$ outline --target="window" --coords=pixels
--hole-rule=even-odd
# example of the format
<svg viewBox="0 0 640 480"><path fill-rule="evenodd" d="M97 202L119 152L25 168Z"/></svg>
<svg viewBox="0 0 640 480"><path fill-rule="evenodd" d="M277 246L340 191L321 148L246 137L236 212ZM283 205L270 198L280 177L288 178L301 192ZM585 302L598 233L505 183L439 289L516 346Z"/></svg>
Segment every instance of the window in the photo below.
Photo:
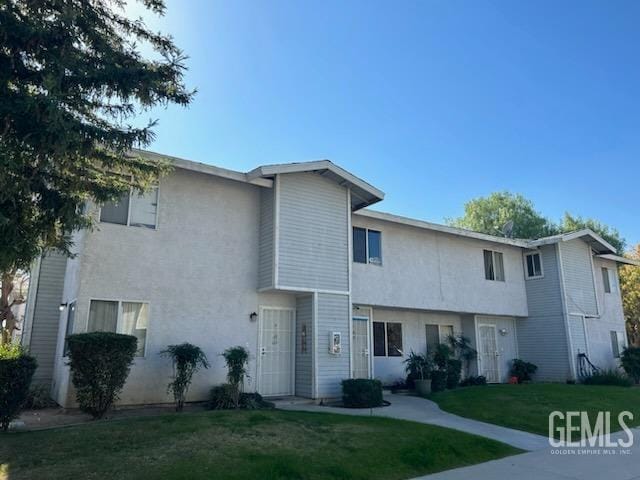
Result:
<svg viewBox="0 0 640 480"><path fill-rule="evenodd" d="M436 351L437 346L440 342L439 327L436 325L426 324L426 333L427 353L430 354Z"/></svg>
<svg viewBox="0 0 640 480"><path fill-rule="evenodd" d="M612 292L611 285L610 273L608 268L604 267L601 268L603 282L604 290L605 293L610 293Z"/></svg>
<svg viewBox="0 0 640 480"><path fill-rule="evenodd" d="M68 304L67 317L67 321L65 337L64 345L63 350L63 356L68 356L68 342L67 337L73 333L74 327L75 315L76 303L72 302Z"/></svg>
<svg viewBox="0 0 640 480"><path fill-rule="evenodd" d="M397 357L403 355L402 332L402 323L386 322L373 322L374 348L374 356L380 356Z"/></svg>
<svg viewBox="0 0 640 480"><path fill-rule="evenodd" d="M88 326L87 331L101 331L114 332L131 335L135 336L138 340L138 347L137 356L145 356L146 336L149 318L149 305L145 303L96 300L91 300L90 306Z"/></svg>
<svg viewBox="0 0 640 480"><path fill-rule="evenodd" d="M359 263L368 263L378 265L382 265L381 236L381 231L371 230L359 227L353 227L353 261Z"/></svg>
<svg viewBox="0 0 640 480"><path fill-rule="evenodd" d="M487 280L498 281L505 281L504 269L503 260L503 255L501 252L497 252L488 250L484 250L484 257L485 277Z"/></svg>
<svg viewBox="0 0 640 480"><path fill-rule="evenodd" d="M621 354L625 347L625 337L624 332L610 331L612 352L614 358L620 358Z"/></svg>
<svg viewBox="0 0 640 480"><path fill-rule="evenodd" d="M131 192L122 196L118 201L105 203L101 208L100 217L100 222L124 225L145 227L154 229L156 226L156 221L158 197L158 186L152 188L146 193Z"/></svg>
<svg viewBox="0 0 640 480"><path fill-rule="evenodd" d="M525 255L526 265L526 273L528 279L539 278L543 277L542 261L540 253L529 253Z"/></svg>
<svg viewBox="0 0 640 480"><path fill-rule="evenodd" d="M446 325L426 324L426 333L427 353L430 354L436 351L437 346L440 344L448 344L448 337L454 335L454 330L452 325Z"/></svg>

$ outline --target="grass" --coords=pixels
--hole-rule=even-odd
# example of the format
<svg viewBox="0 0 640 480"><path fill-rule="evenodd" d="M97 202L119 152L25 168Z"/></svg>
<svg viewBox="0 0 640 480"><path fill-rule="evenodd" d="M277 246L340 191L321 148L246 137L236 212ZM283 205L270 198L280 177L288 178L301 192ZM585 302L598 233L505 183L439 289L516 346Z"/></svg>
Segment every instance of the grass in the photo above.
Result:
<svg viewBox="0 0 640 480"><path fill-rule="evenodd" d="M432 394L429 398L435 401L444 410L461 416L543 435L548 436L549 414L554 411L587 411L592 424L599 411L611 411L611 431L619 431L618 414L622 411L631 411L634 416L633 421L624 420L630 426L640 426L640 388L635 387L629 388L610 386L597 386L554 384L527 384L523 385L497 385L468 387Z"/></svg>
<svg viewBox="0 0 640 480"><path fill-rule="evenodd" d="M271 411L230 411L172 414L155 417L96 423L45 431L27 432L2 435L0 439L0 480L34 479L103 478L133 479L293 479L402 479L486 461L518 453L518 449L487 439L439 427L385 418L348 416L331 414Z"/></svg>

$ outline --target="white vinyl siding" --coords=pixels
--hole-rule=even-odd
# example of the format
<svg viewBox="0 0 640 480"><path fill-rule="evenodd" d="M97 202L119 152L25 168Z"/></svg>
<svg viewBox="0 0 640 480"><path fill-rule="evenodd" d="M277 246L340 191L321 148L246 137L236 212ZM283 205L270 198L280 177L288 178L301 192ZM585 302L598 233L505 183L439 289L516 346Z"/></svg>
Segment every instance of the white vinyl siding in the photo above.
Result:
<svg viewBox="0 0 640 480"><path fill-rule="evenodd" d="M493 281L505 281L504 266L503 253L489 250L484 250L485 279Z"/></svg>
<svg viewBox="0 0 640 480"><path fill-rule="evenodd" d="M567 310L569 314L575 313L590 316L594 316L598 315L598 308L594 280L594 272L592 266L592 258L591 247L582 240L578 239L562 243L559 246L564 274L565 290L567 301Z"/></svg>
<svg viewBox="0 0 640 480"><path fill-rule="evenodd" d="M272 188L262 188L260 192L260 220L259 243L259 260L258 283L258 288L262 288L273 287L274 263L274 193Z"/></svg>
<svg viewBox="0 0 640 480"><path fill-rule="evenodd" d="M348 221L349 209L347 189L338 185L334 182L317 174L279 174L276 184L278 199L277 203L278 247L277 263L278 273L278 289L287 287L326 290L346 293L349 289L349 228Z"/></svg>
<svg viewBox="0 0 640 480"><path fill-rule="evenodd" d="M313 295L297 296L296 303L296 335L295 393L296 395L309 398L313 396L312 385L312 372L313 364L312 360L313 350Z"/></svg>
<svg viewBox="0 0 640 480"><path fill-rule="evenodd" d="M316 325L318 337L315 342L318 350L316 354L317 362L316 372L317 376L317 398L336 398L341 396L341 380L350 378L350 346L349 329L351 318L349 307L349 299L348 295L328 294L317 294L318 303L316 307L317 311ZM329 336L331 332L341 332L342 352L337 355L329 353Z"/></svg>
<svg viewBox="0 0 640 480"><path fill-rule="evenodd" d="M145 355L146 340L149 318L149 306L147 303L135 302L129 302L106 300L91 300L89 314L87 332L101 331L118 333L135 336L138 340L137 351L136 355L142 357Z"/></svg>

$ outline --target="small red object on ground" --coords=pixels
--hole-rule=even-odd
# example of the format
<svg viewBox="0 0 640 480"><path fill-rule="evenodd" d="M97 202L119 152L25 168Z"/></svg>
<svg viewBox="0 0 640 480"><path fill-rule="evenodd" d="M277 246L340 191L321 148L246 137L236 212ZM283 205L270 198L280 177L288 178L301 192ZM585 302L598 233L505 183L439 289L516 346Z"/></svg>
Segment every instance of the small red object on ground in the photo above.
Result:
<svg viewBox="0 0 640 480"><path fill-rule="evenodd" d="M518 378L515 376L513 376L509 378L509 384L518 384Z"/></svg>

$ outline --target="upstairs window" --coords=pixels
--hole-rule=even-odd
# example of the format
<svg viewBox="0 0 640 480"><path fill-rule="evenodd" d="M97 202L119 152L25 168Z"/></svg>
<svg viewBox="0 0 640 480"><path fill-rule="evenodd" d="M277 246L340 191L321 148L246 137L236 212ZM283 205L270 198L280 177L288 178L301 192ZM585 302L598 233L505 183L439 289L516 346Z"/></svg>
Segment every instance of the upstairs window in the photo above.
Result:
<svg viewBox="0 0 640 480"><path fill-rule="evenodd" d="M100 216L100 221L104 223L110 223L133 226L145 227L154 229L156 226L156 222L158 198L158 186L151 188L147 193L141 193L132 191L124 195L116 201L106 203L101 207Z"/></svg>
<svg viewBox="0 0 640 480"><path fill-rule="evenodd" d="M504 267L503 260L503 254L500 252L492 251L488 250L484 250L484 257L485 279L493 281L505 281Z"/></svg>
<svg viewBox="0 0 640 480"><path fill-rule="evenodd" d="M526 266L526 270L527 278L530 279L539 278L543 277L542 259L540 253L529 253L525 255Z"/></svg>
<svg viewBox="0 0 640 480"><path fill-rule="evenodd" d="M611 293L612 291L612 284L610 275L610 271L607 267L602 267L601 270L603 282L604 292L607 293Z"/></svg>
<svg viewBox="0 0 640 480"><path fill-rule="evenodd" d="M146 338L149 316L149 305L146 303L113 301L95 300L91 300L87 332L98 331L102 331L126 334L135 336L138 340L136 356L145 356Z"/></svg>
<svg viewBox="0 0 640 480"><path fill-rule="evenodd" d="M379 231L358 227L353 227L353 261L357 263L366 263L378 265L382 265L381 236L381 232Z"/></svg>

